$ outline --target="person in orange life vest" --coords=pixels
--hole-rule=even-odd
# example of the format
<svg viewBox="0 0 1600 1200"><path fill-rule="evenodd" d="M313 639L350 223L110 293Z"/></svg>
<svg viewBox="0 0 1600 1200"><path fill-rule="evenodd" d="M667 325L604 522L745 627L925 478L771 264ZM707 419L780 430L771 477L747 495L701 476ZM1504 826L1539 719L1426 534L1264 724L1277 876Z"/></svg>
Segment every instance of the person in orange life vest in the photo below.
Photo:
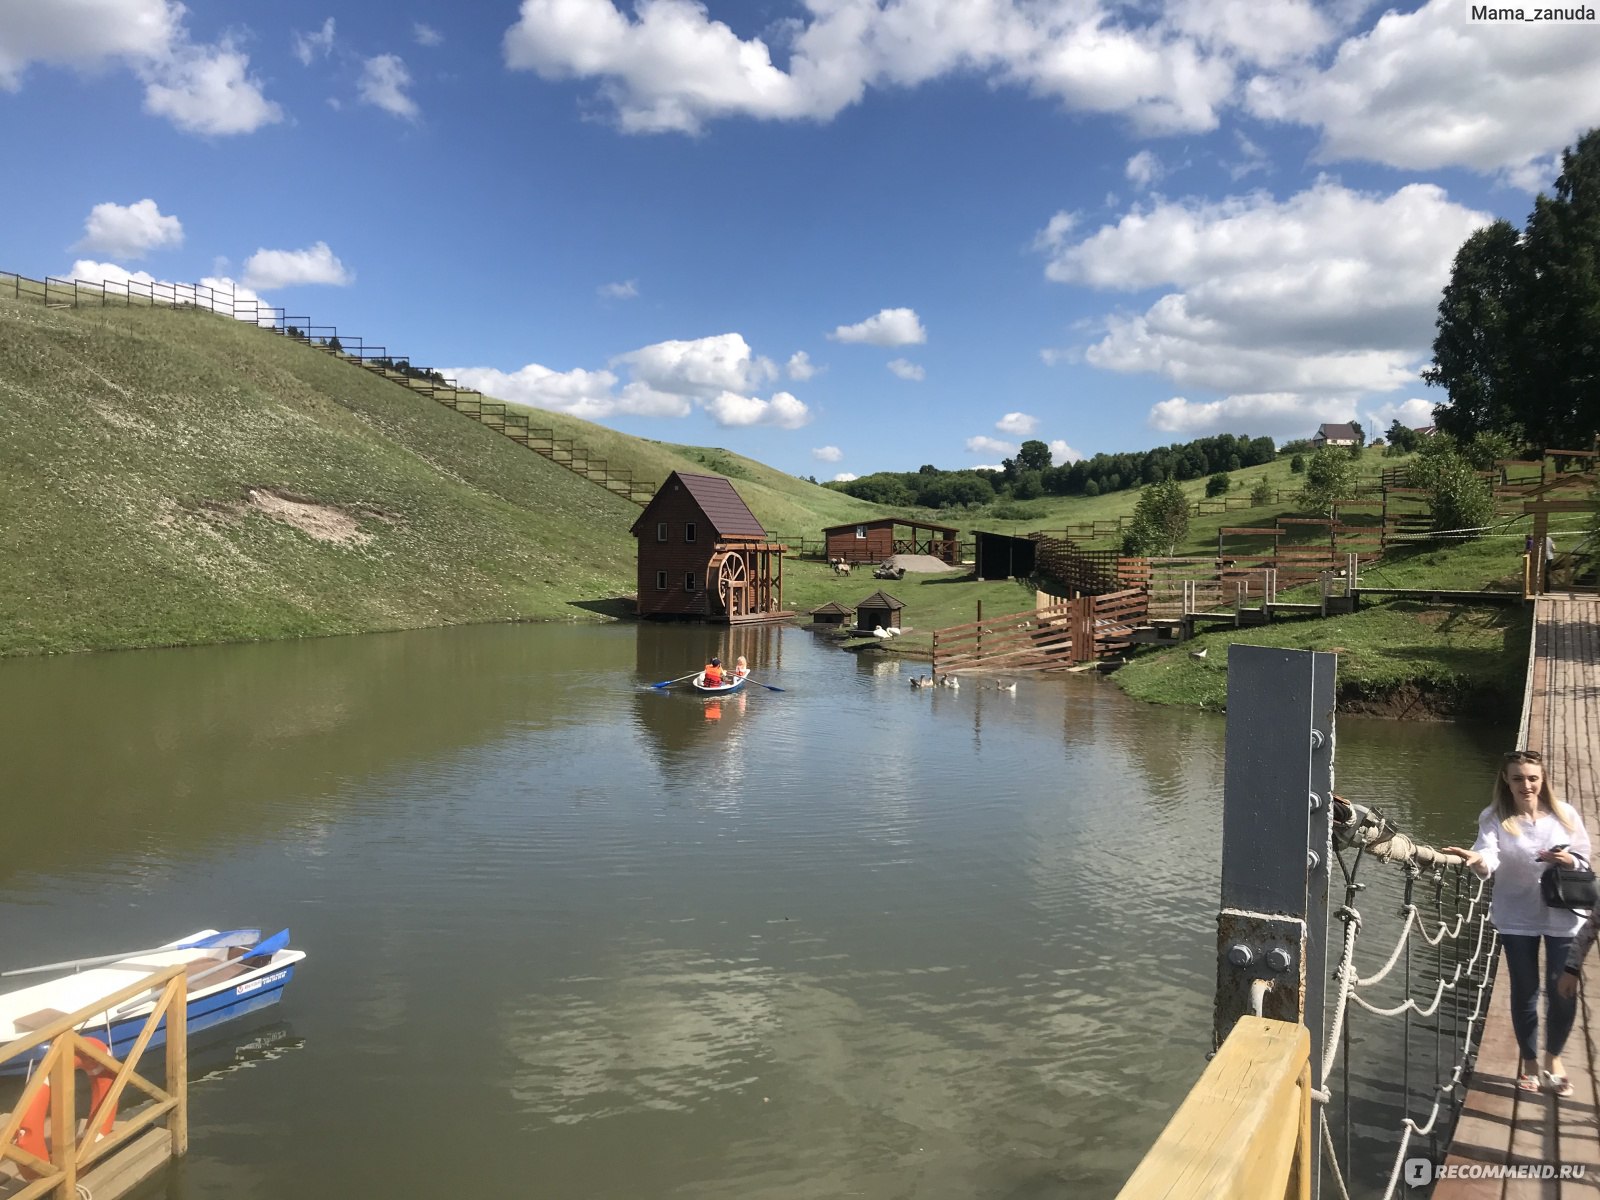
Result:
<svg viewBox="0 0 1600 1200"><path fill-rule="evenodd" d="M705 667L702 673L702 681L705 686L718 687L723 685L724 681L720 658L714 656Z"/></svg>
<svg viewBox="0 0 1600 1200"><path fill-rule="evenodd" d="M733 676L736 680L745 678L749 674L749 670L745 656L739 656L736 660Z"/></svg>

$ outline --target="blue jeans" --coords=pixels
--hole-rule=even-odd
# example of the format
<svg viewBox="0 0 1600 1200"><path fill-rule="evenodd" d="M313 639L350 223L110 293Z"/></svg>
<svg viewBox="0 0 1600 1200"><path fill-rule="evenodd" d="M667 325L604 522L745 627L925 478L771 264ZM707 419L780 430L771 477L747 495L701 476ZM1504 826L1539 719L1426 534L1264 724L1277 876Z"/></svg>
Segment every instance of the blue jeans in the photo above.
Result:
<svg viewBox="0 0 1600 1200"><path fill-rule="evenodd" d="M1538 998L1540 990L1539 953L1540 935L1500 935L1510 987L1511 1019L1522 1060L1537 1061ZM1544 985L1547 997L1545 1042L1547 1053L1560 1056L1572 1028L1576 1012L1576 998L1565 1000L1559 994L1556 986L1562 975L1574 937L1544 936Z"/></svg>

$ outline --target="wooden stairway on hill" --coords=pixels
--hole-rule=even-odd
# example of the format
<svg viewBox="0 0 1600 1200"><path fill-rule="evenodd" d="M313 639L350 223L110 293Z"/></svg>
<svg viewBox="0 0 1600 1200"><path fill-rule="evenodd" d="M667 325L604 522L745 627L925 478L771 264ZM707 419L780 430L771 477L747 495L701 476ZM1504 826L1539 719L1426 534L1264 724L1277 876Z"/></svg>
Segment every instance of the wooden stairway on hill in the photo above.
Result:
<svg viewBox="0 0 1600 1200"><path fill-rule="evenodd" d="M505 402L486 398L483 394L429 371L408 366L403 370L385 356L377 356L370 360L363 354L353 354L323 342L315 348L431 398L437 402L479 422L587 480L642 507L648 503L658 489L655 482L635 479L630 471L614 471L606 459L593 456L589 450L570 439L558 438L553 429L532 427L527 413L510 410Z"/></svg>

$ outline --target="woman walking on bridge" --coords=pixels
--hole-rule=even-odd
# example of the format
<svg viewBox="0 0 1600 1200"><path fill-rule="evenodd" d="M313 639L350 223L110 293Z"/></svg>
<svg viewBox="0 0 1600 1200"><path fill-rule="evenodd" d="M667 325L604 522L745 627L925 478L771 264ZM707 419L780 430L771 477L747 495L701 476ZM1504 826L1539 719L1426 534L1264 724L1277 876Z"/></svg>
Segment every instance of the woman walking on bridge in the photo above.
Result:
<svg viewBox="0 0 1600 1200"><path fill-rule="evenodd" d="M1575 912L1545 905L1539 880L1550 863L1572 866L1579 857L1587 861L1591 842L1577 809L1556 799L1539 751L1508 751L1495 782L1492 804L1480 814L1477 839L1472 849L1443 847L1482 876L1493 876L1495 882L1491 915L1503 948L1510 987L1511 1016L1521 1059L1516 1087L1527 1092L1544 1088L1562 1097L1573 1092L1560 1057L1575 1018L1576 1001L1558 987L1582 918ZM1540 941L1544 947L1544 989L1546 993L1545 1054L1542 1076L1537 1049Z"/></svg>

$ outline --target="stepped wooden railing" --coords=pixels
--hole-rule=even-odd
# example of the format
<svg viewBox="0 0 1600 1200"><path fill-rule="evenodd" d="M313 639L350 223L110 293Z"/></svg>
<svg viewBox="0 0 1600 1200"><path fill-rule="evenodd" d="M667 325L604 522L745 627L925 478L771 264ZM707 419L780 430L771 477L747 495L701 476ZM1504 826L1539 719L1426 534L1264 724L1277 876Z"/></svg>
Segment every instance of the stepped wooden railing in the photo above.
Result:
<svg viewBox="0 0 1600 1200"><path fill-rule="evenodd" d="M1032 610L1012 613L937 630L933 634L933 673L937 675L960 671L1042 671L1061 670L1123 651L1131 644L1133 629L1144 622L1148 597L1141 587L1095 596L1087 596Z"/></svg>
<svg viewBox="0 0 1600 1200"><path fill-rule="evenodd" d="M1313 1174L1312 1092L1309 1030L1300 1023L1241 1016L1172 1119L1118 1194L1118 1200L1143 1200L1150 1197L1206 1197L1215 1200L1310 1200Z"/></svg>
<svg viewBox="0 0 1600 1200"><path fill-rule="evenodd" d="M24 1180L19 1190L3 1190L7 1200L27 1200L52 1194L60 1200L77 1200L82 1187L93 1188L86 1169L117 1151L146 1165L186 1154L188 1138L187 1078L186 969L180 964L153 973L71 1014L63 1015L0 1048L0 1063L48 1046L10 1115L0 1115L0 1182ZM121 1004L148 996L157 992L156 1004L124 1059L118 1060L94 1037L92 1028L80 1033L78 1027ZM79 1132L76 1110L76 1070L86 1062L111 1075L111 1083ZM46 1088L48 1092L48 1151L43 1157L16 1143L24 1121ZM159 1087L135 1069L161 1023L165 1022L165 1087ZM131 1089L142 1093L149 1102L124 1114L118 1108ZM106 1163L106 1168L138 1169L119 1161Z"/></svg>
<svg viewBox="0 0 1600 1200"><path fill-rule="evenodd" d="M530 430L528 414L510 410L504 401L491 400L432 369L413 366L408 358L391 355L385 346L369 344L356 335L340 335L337 327L313 325L308 317L288 315L285 309L236 299L232 291L202 285L136 281L96 283L53 278L35 280L17 274L0 272L0 296L9 291L15 299L37 300L53 308L119 305L157 307L222 315L298 341L416 392L477 421L608 491L643 506L653 497L658 486L652 481L635 479L630 471L612 470L606 459L594 458L570 439L557 439L551 429Z"/></svg>

